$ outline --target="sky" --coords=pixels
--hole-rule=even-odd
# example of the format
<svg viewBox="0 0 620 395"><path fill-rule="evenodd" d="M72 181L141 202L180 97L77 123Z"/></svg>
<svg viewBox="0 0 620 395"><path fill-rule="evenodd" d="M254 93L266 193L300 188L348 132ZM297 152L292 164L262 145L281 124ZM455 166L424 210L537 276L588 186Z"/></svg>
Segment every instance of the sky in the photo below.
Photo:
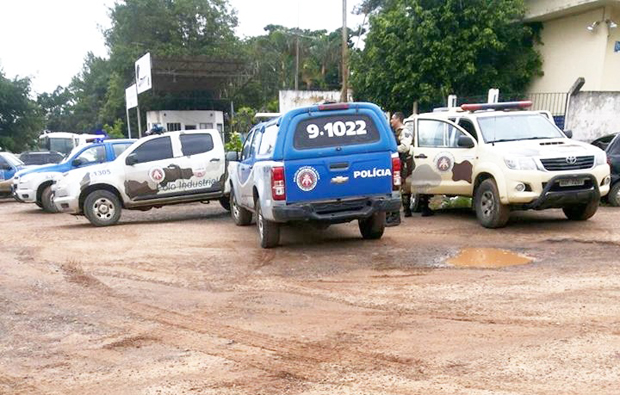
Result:
<svg viewBox="0 0 620 395"><path fill-rule="evenodd" d="M67 86L73 76L80 72L86 53L91 50L97 56L108 57L102 31L110 27L108 8L114 5L114 0L2 0L0 11L2 18L0 25L0 67L7 78L24 77L31 77L33 93L51 92L58 86ZM236 9L239 23L236 32L239 37L246 37L264 34L264 26L272 24L316 30L323 29L330 31L337 29L342 25L342 2L338 0L228 0L232 7ZM348 11L346 24L351 28L356 28L362 23L363 17L351 14L353 7L359 4L362 0L347 0Z"/></svg>

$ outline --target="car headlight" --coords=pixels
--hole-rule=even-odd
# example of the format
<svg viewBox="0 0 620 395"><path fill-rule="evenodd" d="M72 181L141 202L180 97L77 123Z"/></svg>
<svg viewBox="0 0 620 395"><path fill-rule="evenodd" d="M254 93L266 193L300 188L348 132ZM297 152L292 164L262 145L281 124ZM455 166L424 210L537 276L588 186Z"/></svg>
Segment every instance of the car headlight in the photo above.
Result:
<svg viewBox="0 0 620 395"><path fill-rule="evenodd" d="M18 179L18 183L21 184L19 185L29 183L34 177L36 175L32 174L28 174L23 176Z"/></svg>
<svg viewBox="0 0 620 395"><path fill-rule="evenodd" d="M509 169L516 170L537 170L538 168L536 163L534 159L530 157L505 157L504 160L506 165Z"/></svg>
<svg viewBox="0 0 620 395"><path fill-rule="evenodd" d="M596 162L595 163L596 166L607 164L607 157L606 152L600 150L596 153L595 158Z"/></svg>

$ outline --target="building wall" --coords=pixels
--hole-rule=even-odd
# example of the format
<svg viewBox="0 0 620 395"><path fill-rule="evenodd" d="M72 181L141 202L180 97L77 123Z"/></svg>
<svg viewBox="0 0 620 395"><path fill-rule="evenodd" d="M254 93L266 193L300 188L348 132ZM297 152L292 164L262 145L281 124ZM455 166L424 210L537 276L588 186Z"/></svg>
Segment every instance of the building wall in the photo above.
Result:
<svg viewBox="0 0 620 395"><path fill-rule="evenodd" d="M607 91L620 91L620 52L614 52L615 43L620 40L620 6L606 7L606 17L616 22L619 26L618 28L608 30L606 25L600 26L601 30L606 34L609 32L606 48L606 54L603 74L600 84L600 90Z"/></svg>
<svg viewBox="0 0 620 395"><path fill-rule="evenodd" d="M567 119L566 130L573 130L573 138L579 140L589 142L597 138L608 134L620 132L620 92L593 92L583 91L578 93L571 98Z"/></svg>
<svg viewBox="0 0 620 395"><path fill-rule="evenodd" d="M543 58L543 68L544 76L535 78L529 88L529 92L567 92L578 77L584 77L586 82L583 90L602 90L603 73L605 66L605 58L607 46L607 26L598 26L595 32L590 32L586 29L589 24L602 18L604 8L600 8L575 15L562 17L544 22L544 27L541 34L542 44L537 47ZM608 90L620 90L620 78L617 83L608 85Z"/></svg>
<svg viewBox="0 0 620 395"><path fill-rule="evenodd" d="M187 130L189 125L193 126L197 129L201 129L210 128L217 129L222 133L224 124L224 114L220 111L172 111L165 110L161 111L151 111L147 112L147 130L150 130L154 124L159 124L170 131L177 129L167 126L173 124L180 124L174 126L179 126L178 130Z"/></svg>

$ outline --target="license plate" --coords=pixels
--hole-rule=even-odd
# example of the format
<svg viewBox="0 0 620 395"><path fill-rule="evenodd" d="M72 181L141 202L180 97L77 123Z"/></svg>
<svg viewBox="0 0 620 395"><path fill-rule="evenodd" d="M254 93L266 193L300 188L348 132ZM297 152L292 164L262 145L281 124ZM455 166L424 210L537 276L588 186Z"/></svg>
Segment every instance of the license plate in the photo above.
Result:
<svg viewBox="0 0 620 395"><path fill-rule="evenodd" d="M559 183L560 187L583 186L585 182L585 179L581 178L579 179L573 179L559 180Z"/></svg>

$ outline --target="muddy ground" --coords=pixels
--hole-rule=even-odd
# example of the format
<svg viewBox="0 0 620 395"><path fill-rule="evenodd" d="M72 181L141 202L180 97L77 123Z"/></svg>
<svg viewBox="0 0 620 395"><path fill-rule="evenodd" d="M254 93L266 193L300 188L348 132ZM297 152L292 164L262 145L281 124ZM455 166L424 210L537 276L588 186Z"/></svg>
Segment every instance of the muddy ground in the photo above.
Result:
<svg viewBox="0 0 620 395"><path fill-rule="evenodd" d="M389 229L380 241L361 241L356 224L334 226L323 232L307 227L283 229L282 246L274 250L260 250L255 227L236 227L220 206L196 204L143 212L124 212L119 226L95 229L84 218L40 212L35 206L4 200L0 204L2 222L0 261L0 393L7 394L486 394L620 394L620 210L604 206L590 222L568 222L558 210L515 214L505 230L485 230L468 211L443 211L431 218L412 217L399 227ZM503 248L534 259L531 264L499 268L458 268L445 263L465 247Z"/></svg>

